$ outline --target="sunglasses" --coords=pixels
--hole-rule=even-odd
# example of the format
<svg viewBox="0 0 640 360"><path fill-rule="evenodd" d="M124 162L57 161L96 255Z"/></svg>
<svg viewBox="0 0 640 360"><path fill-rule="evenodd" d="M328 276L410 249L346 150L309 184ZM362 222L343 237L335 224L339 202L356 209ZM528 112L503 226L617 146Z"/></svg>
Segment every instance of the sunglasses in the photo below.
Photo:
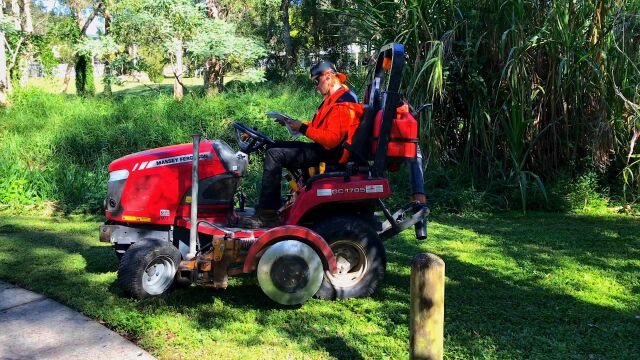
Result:
<svg viewBox="0 0 640 360"><path fill-rule="evenodd" d="M312 79L312 82L317 86L320 82L322 77L323 77L328 74L330 74L330 72L326 72L320 75L319 75Z"/></svg>

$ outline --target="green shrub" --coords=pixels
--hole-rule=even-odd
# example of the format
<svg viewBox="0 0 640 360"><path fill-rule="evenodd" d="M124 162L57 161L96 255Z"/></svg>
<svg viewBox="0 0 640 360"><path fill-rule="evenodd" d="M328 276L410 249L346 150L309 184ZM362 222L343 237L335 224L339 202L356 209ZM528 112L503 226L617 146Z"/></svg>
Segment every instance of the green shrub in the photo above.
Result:
<svg viewBox="0 0 640 360"><path fill-rule="evenodd" d="M501 194L500 189L491 188L491 184L474 184L471 180L469 173L458 169L443 169L439 167L433 166L426 169L425 174L425 191L431 208L434 213L445 213L476 214L509 209L509 202L507 198ZM406 196L409 196L409 183L408 174L400 176L406 179ZM400 180L392 179L394 184ZM404 171L409 172L406 168Z"/></svg>
<svg viewBox="0 0 640 360"><path fill-rule="evenodd" d="M88 98L47 93L34 88L18 89L12 97L13 107L0 112L0 209L16 210L51 203L64 212L96 212L100 210L106 190L107 168L111 161L128 154L150 148L190 142L193 132L201 132L209 139L222 139L237 148L231 124L237 121L259 129L275 139L289 139L286 129L264 116L265 111L276 110L302 120L310 120L322 98L313 92L307 78L300 77L288 84L265 83L231 87L217 96L208 98L187 95L181 102L175 102L169 94L148 93L136 96L136 88L116 94L114 98ZM520 192L514 185L494 182L478 183L470 173L459 168L443 168L432 166L425 171L425 190L434 213L478 213L520 209ZM546 184L548 201L533 183L529 184L527 207L532 210L575 211L601 211L608 203L595 173L588 173L573 181L568 175L553 183ZM392 208L404 204L411 198L407 166L390 175L395 195L387 201ZM254 155L242 186L250 206L257 201L262 162L260 155Z"/></svg>
<svg viewBox="0 0 640 360"><path fill-rule="evenodd" d="M529 208L533 210L545 210L558 212L562 211L581 212L588 212L590 213L607 211L607 207L609 203L607 196L608 190L604 189L600 186L598 176L595 172L591 171L572 179L570 175L566 174L562 174L552 183L547 188L547 199L544 199L541 194L534 194L530 197L529 204Z"/></svg>
<svg viewBox="0 0 640 360"><path fill-rule="evenodd" d="M93 67L93 63L91 55L83 54L76 55L75 68L76 75L75 78L76 90L78 95L87 96L91 96L95 95L94 71Z"/></svg>
<svg viewBox="0 0 640 360"><path fill-rule="evenodd" d="M148 75L150 80L155 83L162 83L164 78L163 71L165 64L166 64L163 51L157 48L145 46L140 47L140 53L142 57L143 61L142 68Z"/></svg>
<svg viewBox="0 0 640 360"><path fill-rule="evenodd" d="M52 75L53 70L59 63L54 54L50 46L44 46L38 49L39 53L38 58L39 62L42 64L43 68L44 75L48 77Z"/></svg>
<svg viewBox="0 0 640 360"><path fill-rule="evenodd" d="M562 178L546 186L546 198L544 195L537 187L529 189L529 194L527 204L528 210L543 210L555 212L559 212L570 211L572 208L568 200L567 191L569 191L571 182L569 178Z"/></svg>
<svg viewBox="0 0 640 360"><path fill-rule="evenodd" d="M286 130L263 115L268 110L282 111L301 119L310 119L320 99L308 89L301 90L289 85L253 85L251 91L239 92L228 92L212 98L188 96L181 102L175 102L170 95L119 96L120 100L105 98L88 98L46 93L38 89L30 88L16 91L12 99L14 107L0 111L0 208L16 209L51 202L65 212L98 212L106 191L107 167L110 162L125 155L141 150L173 144L190 142L192 133L199 131L209 138L220 138L235 147L235 136L231 126L232 122L239 121L258 128L277 139L287 139ZM260 170L259 156L253 156L250 175L244 185L251 199L255 199Z"/></svg>
<svg viewBox="0 0 640 360"><path fill-rule="evenodd" d="M599 187L598 178L596 172L587 172L576 179L571 188L567 193L569 203L572 209L576 211L597 211L607 207L607 200L603 194L605 191Z"/></svg>

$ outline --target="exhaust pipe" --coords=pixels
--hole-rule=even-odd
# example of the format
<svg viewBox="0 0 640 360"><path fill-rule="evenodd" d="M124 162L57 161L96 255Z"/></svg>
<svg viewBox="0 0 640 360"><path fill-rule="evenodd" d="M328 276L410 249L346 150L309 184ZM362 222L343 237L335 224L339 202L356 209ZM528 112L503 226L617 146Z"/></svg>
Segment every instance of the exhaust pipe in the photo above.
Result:
<svg viewBox="0 0 640 360"><path fill-rule="evenodd" d="M426 219L422 219L414 225L416 239L420 240L424 240L427 239L427 221Z"/></svg>
<svg viewBox="0 0 640 360"><path fill-rule="evenodd" d="M190 222L191 224L189 242L189 252L187 255L187 260L191 260L196 256L197 226L198 191L198 178L199 170L198 172L199 158L199 146L201 135L199 134L193 134L193 149L192 172L192 182L191 203Z"/></svg>

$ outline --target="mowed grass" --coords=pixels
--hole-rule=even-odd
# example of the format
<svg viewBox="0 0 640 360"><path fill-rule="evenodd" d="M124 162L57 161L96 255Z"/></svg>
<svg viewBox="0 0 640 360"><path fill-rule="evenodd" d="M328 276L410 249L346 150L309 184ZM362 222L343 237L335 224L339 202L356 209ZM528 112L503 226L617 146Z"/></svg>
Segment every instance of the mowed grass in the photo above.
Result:
<svg viewBox="0 0 640 360"><path fill-rule="evenodd" d="M277 305L264 296L253 277L234 279L227 290L215 290L198 287L176 290L163 296L141 301L125 298L115 283L117 260L108 244L99 243L96 236L100 217L55 218L2 216L0 220L0 278L47 295L82 312L130 338L159 358L271 359L294 358L327 359L402 359L408 357L409 276L411 259L418 253L430 251L441 256L446 262L445 358L450 359L638 359L640 348L640 223L637 218L576 215L540 214L521 215L510 213L477 217L442 216L431 222L428 242L417 242L408 230L387 243L389 265L384 284L372 298L333 302L312 300L299 307L290 308Z"/></svg>

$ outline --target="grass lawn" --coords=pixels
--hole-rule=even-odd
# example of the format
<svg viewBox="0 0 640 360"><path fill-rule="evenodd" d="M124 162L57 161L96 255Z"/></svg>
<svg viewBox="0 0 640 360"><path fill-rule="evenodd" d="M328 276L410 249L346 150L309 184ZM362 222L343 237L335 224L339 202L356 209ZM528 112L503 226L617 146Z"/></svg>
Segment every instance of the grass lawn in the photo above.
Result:
<svg viewBox="0 0 640 360"><path fill-rule="evenodd" d="M170 77L163 78L161 83L155 83L147 79L142 79L133 77L129 77L118 84L113 84L111 88L115 99L128 95L147 95L156 96L160 94L173 95L174 78ZM30 78L28 84L30 86L36 87L51 93L61 93L63 86L63 78ZM193 77L182 79L182 83L186 88L185 95L191 92L199 93L202 89L203 82L203 78ZM102 77L96 77L94 82L96 95L101 95L104 90L104 86ZM65 94L70 95L76 95L75 80L76 79L72 78L66 91ZM240 75L231 73L225 76L225 84L238 78Z"/></svg>
<svg viewBox="0 0 640 360"><path fill-rule="evenodd" d="M139 92L150 92L157 91L169 94L171 95L173 90L173 78L164 78L162 83L158 84L148 81L140 81L130 77L130 81L125 81L121 84L116 84L112 85L112 91L118 96L118 92L125 91L135 94ZM63 78L29 78L29 86L34 86L53 93L61 92L63 85ZM203 81L201 78L185 78L181 81L187 87L187 91L194 89L198 86L201 86ZM101 77L96 77L95 82L96 94L102 93L104 89L104 85ZM72 78L67 89L66 94L76 94L75 79Z"/></svg>
<svg viewBox="0 0 640 360"><path fill-rule="evenodd" d="M372 298L334 302L313 300L297 308L284 308L273 303L264 296L253 278L235 279L227 290L219 291L196 287L178 290L154 299L139 301L124 298L115 284L117 260L109 246L98 242L97 228L101 219L96 217L49 218L0 215L0 278L47 295L80 311L138 342L141 346L160 358L270 359L295 358L383 359L408 357L408 289L411 258L418 253L428 251L440 255L446 263L445 357L449 359L637 359L640 349L640 224L637 218L576 215L508 213L478 217L439 216L430 223L430 239L426 242L416 242L408 231L387 242L389 263L384 285Z"/></svg>

